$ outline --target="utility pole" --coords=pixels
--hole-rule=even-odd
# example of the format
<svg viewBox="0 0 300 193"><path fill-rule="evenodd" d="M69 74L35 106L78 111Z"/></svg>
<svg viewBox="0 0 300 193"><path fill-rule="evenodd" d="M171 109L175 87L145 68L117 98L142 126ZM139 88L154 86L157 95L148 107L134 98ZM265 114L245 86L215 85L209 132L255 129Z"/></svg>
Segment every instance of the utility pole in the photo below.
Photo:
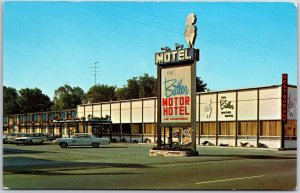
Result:
<svg viewBox="0 0 300 193"><path fill-rule="evenodd" d="M96 65L100 62L96 61L98 62L94 62L94 66L89 68L92 68L93 72L92 70L92 75L94 75L94 85L98 84L97 83L97 76L99 71L97 71L98 68L100 68Z"/></svg>

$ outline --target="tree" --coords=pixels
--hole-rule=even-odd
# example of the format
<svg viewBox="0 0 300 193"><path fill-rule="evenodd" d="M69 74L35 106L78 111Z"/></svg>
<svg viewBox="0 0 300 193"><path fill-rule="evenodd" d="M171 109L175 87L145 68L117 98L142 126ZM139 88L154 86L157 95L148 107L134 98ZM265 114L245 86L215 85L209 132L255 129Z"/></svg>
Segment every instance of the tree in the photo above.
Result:
<svg viewBox="0 0 300 193"><path fill-rule="evenodd" d="M19 104L18 106L17 100L19 96L19 95L16 89L15 88L3 86L3 114L12 114L19 113L20 109Z"/></svg>
<svg viewBox="0 0 300 193"><path fill-rule="evenodd" d="M116 100L124 100L129 99L128 95L128 91L126 87L122 87L124 88L117 88L115 91Z"/></svg>
<svg viewBox="0 0 300 193"><path fill-rule="evenodd" d="M53 104L50 100L50 99L47 95L43 94L41 90L37 88L32 88L34 89L28 88L23 89L19 90L20 97L18 97L17 102L20 107L21 112L25 113L30 112L47 111L51 109L51 107Z"/></svg>
<svg viewBox="0 0 300 193"><path fill-rule="evenodd" d="M209 89L207 87L207 83L203 83L205 82L202 80L201 81L201 77L196 77L196 92L202 92L209 91Z"/></svg>
<svg viewBox="0 0 300 193"><path fill-rule="evenodd" d="M144 98L149 97L156 96L156 91L157 87L156 78L152 76L150 76L146 73L142 76L138 77L134 77L130 79L127 80L127 85L124 85L123 88L120 88L116 89L115 93L117 101L118 100L122 100L131 99Z"/></svg>
<svg viewBox="0 0 300 193"><path fill-rule="evenodd" d="M112 86L105 85L101 85L97 84L99 85L93 85L95 86L91 87L87 93L87 98L88 102L93 103L104 102L113 100L116 98L115 95L115 91L116 87Z"/></svg>
<svg viewBox="0 0 300 193"><path fill-rule="evenodd" d="M52 110L61 110L65 109L76 108L76 106L85 102L86 97L84 91L79 87L72 87L68 85L64 85L55 90L54 97L53 102L54 100L54 106L53 104Z"/></svg>
<svg viewBox="0 0 300 193"><path fill-rule="evenodd" d="M146 73L142 76L140 76L138 81L140 86L139 94L139 98L145 98L155 96L157 95L157 81L155 77L151 76L150 76Z"/></svg>

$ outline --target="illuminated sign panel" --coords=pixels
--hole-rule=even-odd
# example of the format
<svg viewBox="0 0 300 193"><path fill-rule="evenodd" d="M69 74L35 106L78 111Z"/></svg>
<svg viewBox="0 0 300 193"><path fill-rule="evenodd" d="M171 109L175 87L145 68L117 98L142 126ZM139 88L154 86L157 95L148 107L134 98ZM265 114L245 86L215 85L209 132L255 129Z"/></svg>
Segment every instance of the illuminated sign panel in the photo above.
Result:
<svg viewBox="0 0 300 193"><path fill-rule="evenodd" d="M288 75L286 74L282 74L282 123L285 124L287 123L287 119L288 113L287 115L288 108L287 110L288 102Z"/></svg>
<svg viewBox="0 0 300 193"><path fill-rule="evenodd" d="M161 123L175 123L179 122L190 123L191 121L191 102L192 104L191 96L192 92L191 83L191 65L185 66L169 68L163 68L161 71Z"/></svg>
<svg viewBox="0 0 300 193"><path fill-rule="evenodd" d="M173 50L165 52L156 53L155 56L155 64L161 65L172 64L180 63L185 62L194 62L194 60L199 60L199 50L197 49L191 48L187 48L185 49L177 50Z"/></svg>

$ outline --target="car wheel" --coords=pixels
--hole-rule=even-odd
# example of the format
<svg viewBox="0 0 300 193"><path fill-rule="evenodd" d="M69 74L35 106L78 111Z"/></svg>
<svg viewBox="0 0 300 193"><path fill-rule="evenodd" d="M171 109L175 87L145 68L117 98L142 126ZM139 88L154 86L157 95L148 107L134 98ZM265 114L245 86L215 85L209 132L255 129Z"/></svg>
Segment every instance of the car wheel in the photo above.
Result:
<svg viewBox="0 0 300 193"><path fill-rule="evenodd" d="M28 142L31 146L33 143L33 141L31 140Z"/></svg>
<svg viewBox="0 0 300 193"><path fill-rule="evenodd" d="M99 143L92 143L93 148L95 148L99 147Z"/></svg>
<svg viewBox="0 0 300 193"><path fill-rule="evenodd" d="M67 148L67 143L65 142L63 142L59 144L61 148Z"/></svg>
<svg viewBox="0 0 300 193"><path fill-rule="evenodd" d="M42 144L43 144L44 141L43 140L39 143Z"/></svg>

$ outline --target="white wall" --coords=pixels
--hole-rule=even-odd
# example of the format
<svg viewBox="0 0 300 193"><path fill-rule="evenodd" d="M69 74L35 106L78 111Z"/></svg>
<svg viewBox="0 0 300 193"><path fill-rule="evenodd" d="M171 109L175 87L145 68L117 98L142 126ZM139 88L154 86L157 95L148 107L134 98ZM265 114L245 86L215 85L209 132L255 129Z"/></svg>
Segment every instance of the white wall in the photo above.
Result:
<svg viewBox="0 0 300 193"><path fill-rule="evenodd" d="M257 90L249 90L245 91L239 91L238 94L238 120L257 120Z"/></svg>
<svg viewBox="0 0 300 193"><path fill-rule="evenodd" d="M199 104L200 96L198 95L196 95L196 120L198 123L199 119L199 112L200 114L199 109Z"/></svg>
<svg viewBox="0 0 300 193"><path fill-rule="evenodd" d="M77 117L80 118L84 116L84 106L77 106Z"/></svg>
<svg viewBox="0 0 300 193"><path fill-rule="evenodd" d="M121 122L124 123L130 123L130 102L122 102L121 105Z"/></svg>
<svg viewBox="0 0 300 193"><path fill-rule="evenodd" d="M110 113L110 104L102 104L102 117L106 117L107 114L109 117Z"/></svg>
<svg viewBox="0 0 300 193"><path fill-rule="evenodd" d="M202 94L200 97L200 119L202 122L205 121L216 121L216 94L214 93L212 94Z"/></svg>
<svg viewBox="0 0 300 193"><path fill-rule="evenodd" d="M93 110L93 116L95 117L99 117L100 119L101 115L101 105L94 105Z"/></svg>
<svg viewBox="0 0 300 193"><path fill-rule="evenodd" d="M154 121L154 101L156 100L152 99L150 100L144 100L144 115L143 120L144 118L144 123L153 123Z"/></svg>
<svg viewBox="0 0 300 193"><path fill-rule="evenodd" d="M112 121L115 125L115 123L120 123L120 103L112 103L111 106L111 117Z"/></svg>
<svg viewBox="0 0 300 193"><path fill-rule="evenodd" d="M234 121L236 118L236 92L230 92L226 93L219 93L218 98L218 120L221 121Z"/></svg>
<svg viewBox="0 0 300 193"><path fill-rule="evenodd" d="M281 87L277 87L279 88L274 88L260 89L259 94L259 114L260 120L277 120L281 119Z"/></svg>
<svg viewBox="0 0 300 193"><path fill-rule="evenodd" d="M297 120L297 89L295 88L289 87L288 90L288 119L291 120Z"/></svg>
<svg viewBox="0 0 300 193"><path fill-rule="evenodd" d="M132 104L132 123L142 123L142 101L133 101Z"/></svg>
<svg viewBox="0 0 300 193"><path fill-rule="evenodd" d="M87 105L89 106L85 106L85 117L88 118L88 115L92 115L93 114L93 110L92 107L93 109L92 105Z"/></svg>

